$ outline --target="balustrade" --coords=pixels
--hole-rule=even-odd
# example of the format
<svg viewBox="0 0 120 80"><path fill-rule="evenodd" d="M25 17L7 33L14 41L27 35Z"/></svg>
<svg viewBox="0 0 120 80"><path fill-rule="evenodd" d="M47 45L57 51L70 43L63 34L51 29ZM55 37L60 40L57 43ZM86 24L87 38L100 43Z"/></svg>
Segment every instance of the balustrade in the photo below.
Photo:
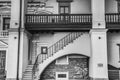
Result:
<svg viewBox="0 0 120 80"><path fill-rule="evenodd" d="M40 14L42 15L36 14L27 14L26 17L26 23L31 23L29 24L33 23L33 24L37 23L42 24L77 24L75 23L79 24L83 24L90 23L92 22L92 18L91 14L70 14L66 15L54 14Z"/></svg>

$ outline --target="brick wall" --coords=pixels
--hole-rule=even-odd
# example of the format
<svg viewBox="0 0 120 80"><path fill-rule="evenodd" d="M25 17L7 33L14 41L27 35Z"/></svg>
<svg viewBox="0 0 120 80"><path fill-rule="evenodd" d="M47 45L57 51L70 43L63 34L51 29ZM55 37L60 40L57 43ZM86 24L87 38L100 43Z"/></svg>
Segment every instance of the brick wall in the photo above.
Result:
<svg viewBox="0 0 120 80"><path fill-rule="evenodd" d="M83 79L88 79L88 58L68 58L69 62L69 64L67 65L58 65L57 66L56 61L54 61L46 68L42 74L40 79L45 80L55 80L56 76L56 72L69 72L69 80L73 80L72 79L76 80L80 79L78 80Z"/></svg>

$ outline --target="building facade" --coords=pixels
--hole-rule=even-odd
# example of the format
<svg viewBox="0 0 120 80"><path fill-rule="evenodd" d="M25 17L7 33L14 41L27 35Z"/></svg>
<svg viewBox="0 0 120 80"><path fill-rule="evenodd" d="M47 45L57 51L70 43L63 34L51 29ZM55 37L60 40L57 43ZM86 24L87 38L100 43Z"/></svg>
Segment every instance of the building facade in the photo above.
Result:
<svg viewBox="0 0 120 80"><path fill-rule="evenodd" d="M0 78L4 80L120 80L120 0L0 0Z"/></svg>

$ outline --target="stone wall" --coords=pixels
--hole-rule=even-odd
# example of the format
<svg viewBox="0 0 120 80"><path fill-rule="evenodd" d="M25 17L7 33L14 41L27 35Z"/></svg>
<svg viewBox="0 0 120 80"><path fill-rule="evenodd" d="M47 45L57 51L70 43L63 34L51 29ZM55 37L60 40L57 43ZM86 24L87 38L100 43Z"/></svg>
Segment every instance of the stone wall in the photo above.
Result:
<svg viewBox="0 0 120 80"><path fill-rule="evenodd" d="M74 80L83 79L88 79L88 58L83 57L85 58L69 58L68 56L68 61L69 59L68 63L69 62L68 66L67 64L62 65L58 64L60 65L56 64L56 61L54 61L46 68L42 74L40 79L43 80L55 80L56 78L56 72L69 72L69 80L73 80L74 78Z"/></svg>

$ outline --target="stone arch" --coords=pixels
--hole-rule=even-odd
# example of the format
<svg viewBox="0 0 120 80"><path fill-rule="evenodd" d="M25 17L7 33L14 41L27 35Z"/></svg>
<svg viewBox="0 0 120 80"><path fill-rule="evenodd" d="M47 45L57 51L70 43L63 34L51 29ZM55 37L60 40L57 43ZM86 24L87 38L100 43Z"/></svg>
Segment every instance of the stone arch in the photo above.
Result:
<svg viewBox="0 0 120 80"><path fill-rule="evenodd" d="M67 53L69 54L65 54L57 57L50 61L44 68L41 72L39 77L41 78L42 74L49 65L55 62L55 60L59 58L64 56L75 55L83 56L84 57L88 60L89 60L89 56L78 53ZM89 63L89 61L87 61L87 66ZM89 72L88 73L89 75Z"/></svg>

